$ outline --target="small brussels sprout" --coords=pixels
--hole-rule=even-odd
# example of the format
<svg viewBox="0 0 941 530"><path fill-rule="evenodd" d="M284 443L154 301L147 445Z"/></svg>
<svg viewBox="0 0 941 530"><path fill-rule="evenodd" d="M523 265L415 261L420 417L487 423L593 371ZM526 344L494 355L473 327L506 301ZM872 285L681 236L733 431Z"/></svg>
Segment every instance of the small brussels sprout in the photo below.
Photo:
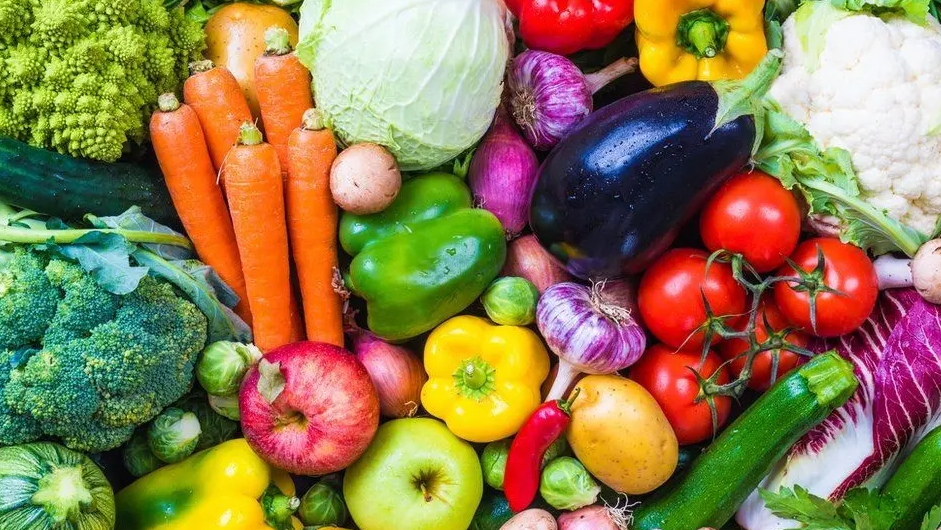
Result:
<svg viewBox="0 0 941 530"><path fill-rule="evenodd" d="M565 436L560 436L551 444L544 454L541 464L543 468L551 461L568 454L569 447Z"/></svg>
<svg viewBox="0 0 941 530"><path fill-rule="evenodd" d="M499 490L503 490L503 484L504 480L506 463L511 441L509 439L489 443L485 447L480 458L481 466L485 482L491 487Z"/></svg>
<svg viewBox="0 0 941 530"><path fill-rule="evenodd" d="M524 326L530 324L534 321L539 292L533 283L521 277L504 277L498 279L491 284L481 297L481 301L489 318L496 323L502 325Z"/></svg>
<svg viewBox="0 0 941 530"><path fill-rule="evenodd" d="M163 411L151 424L147 433L149 446L154 455L159 459L170 464L182 461L193 453L198 443L201 432L200 422L193 412L186 412L174 406Z"/></svg>
<svg viewBox="0 0 941 530"><path fill-rule="evenodd" d="M578 460L571 457L563 456L552 461L542 471L539 491L545 501L554 508L561 510L575 510L592 504L596 501L601 489L599 485Z"/></svg>
<svg viewBox="0 0 941 530"><path fill-rule="evenodd" d="M230 395L238 392L243 378L250 368L262 358L262 352L254 345L223 341L210 344L201 354L196 367L196 375L200 384L209 394L220 395Z"/></svg>
<svg viewBox="0 0 941 530"><path fill-rule="evenodd" d="M346 523L348 515L344 500L338 491L324 482L319 482L308 490L302 498L297 514L305 526L341 526Z"/></svg>
<svg viewBox="0 0 941 530"><path fill-rule="evenodd" d="M198 452L239 436L239 423L224 416L214 410L209 401L209 396L199 390L195 390L172 405L186 412L192 412L198 419L201 431L198 443L194 452Z"/></svg>
<svg viewBox="0 0 941 530"><path fill-rule="evenodd" d="M165 465L165 463L156 457L150 449L147 437L146 430L140 429L135 432L133 436L124 447L122 453L124 465L128 472L135 477L141 477L148 474Z"/></svg>
<svg viewBox="0 0 941 530"><path fill-rule="evenodd" d="M240 414L238 394L233 394L228 396L208 395L208 401L210 406L217 414L234 421L240 421Z"/></svg>

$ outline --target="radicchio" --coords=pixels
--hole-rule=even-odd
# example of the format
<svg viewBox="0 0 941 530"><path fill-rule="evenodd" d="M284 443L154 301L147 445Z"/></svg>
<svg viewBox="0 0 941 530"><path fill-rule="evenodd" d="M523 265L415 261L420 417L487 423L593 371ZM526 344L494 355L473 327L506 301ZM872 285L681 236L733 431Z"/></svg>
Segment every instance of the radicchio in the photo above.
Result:
<svg viewBox="0 0 941 530"><path fill-rule="evenodd" d="M835 339L819 340L811 348L819 353L833 348L853 363L860 386L853 398L799 441L759 487L776 492L781 486L792 487L796 484L823 498L839 499L850 489L858 486L879 487L886 481L904 456L932 429L941 424L941 307L926 302L912 289L885 291L871 316L856 332ZM775 517L766 507L756 490L746 501L737 514L737 522L747 530L777 530L799 527L797 523Z"/></svg>

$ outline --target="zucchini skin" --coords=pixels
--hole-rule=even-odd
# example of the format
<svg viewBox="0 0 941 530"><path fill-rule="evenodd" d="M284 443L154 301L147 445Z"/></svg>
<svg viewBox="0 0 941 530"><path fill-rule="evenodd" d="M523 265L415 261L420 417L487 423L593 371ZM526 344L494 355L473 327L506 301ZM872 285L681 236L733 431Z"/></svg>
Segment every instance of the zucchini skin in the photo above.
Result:
<svg viewBox="0 0 941 530"><path fill-rule="evenodd" d="M145 214L157 221L177 228L181 225L160 172L155 174L139 166L123 163L106 163L82 160L31 146L10 138L0 136L0 196L14 205L68 220L81 220L85 214L92 213L99 216L118 215L135 205L139 206Z"/></svg>
<svg viewBox="0 0 941 530"><path fill-rule="evenodd" d="M937 427L918 443L913 451L903 462L882 489L882 495L891 498L899 512L899 516L891 528L895 530L920 530L925 514L941 502L941 427Z"/></svg>
<svg viewBox="0 0 941 530"><path fill-rule="evenodd" d="M634 513L634 530L693 530L704 527L721 528L730 521L739 507L769 473L773 467L802 436L847 400L858 384L850 364L832 352L817 357L782 378L729 426L693 464L686 476L667 490L642 503ZM824 392L832 396L822 404L807 378L821 379L813 371L827 368L828 363L837 368L828 375L833 385L841 385L847 388L826 388Z"/></svg>

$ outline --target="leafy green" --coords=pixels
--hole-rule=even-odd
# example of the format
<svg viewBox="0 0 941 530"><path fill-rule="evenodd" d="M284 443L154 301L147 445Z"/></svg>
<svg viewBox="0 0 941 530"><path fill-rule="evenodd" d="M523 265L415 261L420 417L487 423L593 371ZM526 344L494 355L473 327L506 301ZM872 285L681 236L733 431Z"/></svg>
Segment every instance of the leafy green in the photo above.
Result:
<svg viewBox="0 0 941 530"><path fill-rule="evenodd" d="M928 15L930 2L927 0L829 0L833 6L847 11L872 13L876 15L891 14L900 14L912 21L919 24L924 24Z"/></svg>
<svg viewBox="0 0 941 530"><path fill-rule="evenodd" d="M138 206L134 206L118 216L98 217L91 215L86 215L86 219L94 228L105 228L161 234L183 237L180 233L147 217ZM142 245L164 259L178 260L195 258L195 255L191 248L172 244L162 244L146 243Z"/></svg>
<svg viewBox="0 0 941 530"><path fill-rule="evenodd" d="M941 530L941 505L940 505L933 508L925 517L921 526L921 530Z"/></svg>
<svg viewBox="0 0 941 530"><path fill-rule="evenodd" d="M753 158L758 168L778 178L786 188L799 190L810 207L810 213L836 216L842 223L841 240L870 250L877 255L899 250L911 257L928 237L890 217L886 212L877 209L862 198L849 153L839 148L820 149L813 137L802 125L785 114L776 102L766 97L764 134L760 148Z"/></svg>
<svg viewBox="0 0 941 530"><path fill-rule="evenodd" d="M889 530L898 516L897 510L891 501L879 496L877 492L861 488L854 489L847 493L842 502L832 502L814 495L804 488L798 485L793 488L782 488L776 493L761 489L760 494L767 506L776 516L796 521L802 525L792 530Z"/></svg>
<svg viewBox="0 0 941 530"><path fill-rule="evenodd" d="M96 232L90 232L78 239L72 244L54 247L58 254L78 262L84 270L91 274L102 287L115 294L122 295L133 292L138 286L141 280L149 272L146 267L136 266L131 263L130 255L137 247L119 234Z"/></svg>

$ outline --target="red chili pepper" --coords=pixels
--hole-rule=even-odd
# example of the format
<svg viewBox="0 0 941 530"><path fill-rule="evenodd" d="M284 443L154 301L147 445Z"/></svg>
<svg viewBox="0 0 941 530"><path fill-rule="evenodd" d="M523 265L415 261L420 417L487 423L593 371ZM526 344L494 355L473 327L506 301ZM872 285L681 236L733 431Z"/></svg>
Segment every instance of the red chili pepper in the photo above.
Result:
<svg viewBox="0 0 941 530"><path fill-rule="evenodd" d="M568 55L584 49L597 49L608 45L625 28L634 20L633 0L507 0L507 5L511 11L520 21L520 34L527 47L551 52L562 55Z"/></svg>
<svg viewBox="0 0 941 530"><path fill-rule="evenodd" d="M527 508L534 500L539 488L542 461L547 450L567 428L571 420L570 407L580 391L577 387L570 399L547 402L536 409L519 430L510 447L507 458L504 479L504 492L510 507L515 512L519 512Z"/></svg>

